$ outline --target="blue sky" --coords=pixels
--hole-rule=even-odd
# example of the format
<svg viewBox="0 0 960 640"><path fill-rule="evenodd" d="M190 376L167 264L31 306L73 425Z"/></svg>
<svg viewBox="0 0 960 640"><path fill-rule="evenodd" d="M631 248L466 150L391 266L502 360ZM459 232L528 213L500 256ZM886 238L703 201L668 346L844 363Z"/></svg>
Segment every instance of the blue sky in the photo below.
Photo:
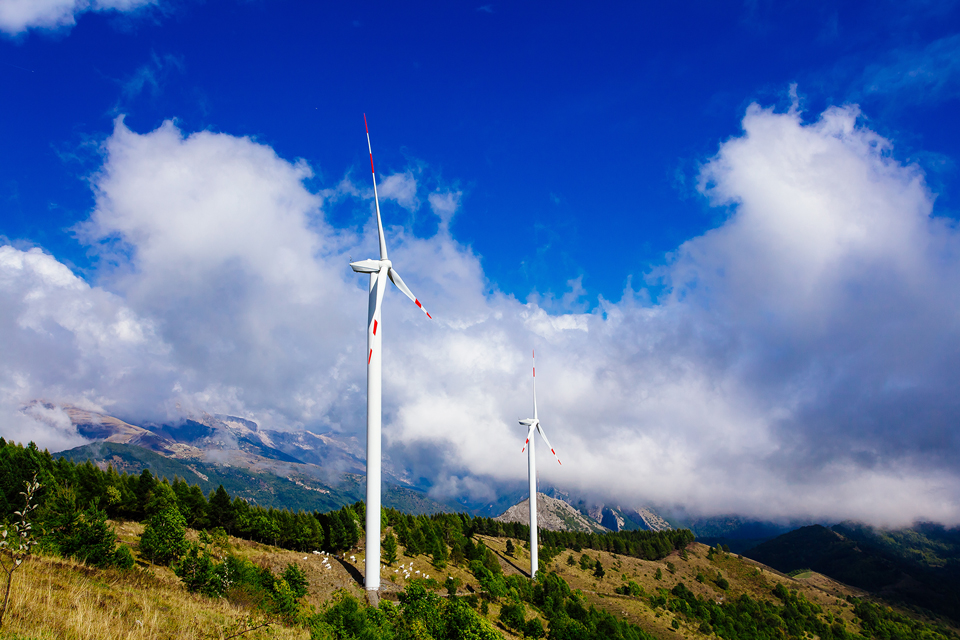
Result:
<svg viewBox="0 0 960 640"><path fill-rule="evenodd" d="M529 346L542 355L541 414L559 452L575 450L569 474L544 480L603 498L787 518L861 517L884 524L918 517L960 522L956 435L959 359L955 220L960 216L960 2L611 4L451 3L321 5L311 2L95 0L91 2L0 0L0 244L7 309L0 397L6 433L26 428L52 448L80 442L58 415L26 415L19 407L36 397L97 408L134 420L173 419L199 411L230 412L281 428L333 429L355 435L362 424L362 285L345 264L373 250L363 113L368 115L393 257L405 279L439 321L426 328L399 297L388 299L385 352L385 432L389 454L443 497L482 499L525 474L522 456L500 462L514 439L512 417L526 411ZM452 418L482 436L452 436L445 427ZM611 497L611 477L636 477Z"/></svg>
<svg viewBox="0 0 960 640"><path fill-rule="evenodd" d="M960 125L956 116L958 11L955 3L694 3L681 7L620 3L597 9L576 5L424 3L412 8L384 3L325 7L311 2L163 2L128 13L109 11L80 13L73 28L33 29L2 40L3 119L8 125L2 139L2 233L11 239L37 243L85 271L91 263L68 229L88 214L93 198L85 179L99 166L96 148L121 112L132 130L146 132L173 117L185 131L210 130L255 137L288 159L305 158L315 170L314 189L331 185L352 169L356 181L366 179L361 113L369 113L377 161L385 172L420 166L426 181L462 188L464 212L452 226L457 239L475 247L494 286L523 298L534 291L562 296L569 280L582 275L586 306L596 305L596 295L618 300L629 276L639 277L685 240L718 223L719 212L708 210L693 187L698 166L727 138L738 133L744 109L751 101L784 108L790 84L796 83L808 118L832 104L859 103L873 129L897 142L896 156L922 163L938 191L938 214L955 216ZM350 210L329 212L337 224L356 225L363 220ZM428 234L432 220L413 215L403 221Z"/></svg>

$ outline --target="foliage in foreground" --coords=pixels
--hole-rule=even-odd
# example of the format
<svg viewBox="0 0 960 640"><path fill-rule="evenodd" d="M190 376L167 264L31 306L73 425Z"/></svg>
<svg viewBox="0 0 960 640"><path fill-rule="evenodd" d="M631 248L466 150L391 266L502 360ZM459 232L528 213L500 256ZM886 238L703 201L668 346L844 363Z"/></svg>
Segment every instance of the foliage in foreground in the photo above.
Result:
<svg viewBox="0 0 960 640"><path fill-rule="evenodd" d="M324 611L312 617L310 621L311 640L398 639L469 640L499 640L503 637L483 618L475 612L464 598L442 598L414 582L399 597L399 606L384 599L377 608L365 606L348 594L343 593Z"/></svg>

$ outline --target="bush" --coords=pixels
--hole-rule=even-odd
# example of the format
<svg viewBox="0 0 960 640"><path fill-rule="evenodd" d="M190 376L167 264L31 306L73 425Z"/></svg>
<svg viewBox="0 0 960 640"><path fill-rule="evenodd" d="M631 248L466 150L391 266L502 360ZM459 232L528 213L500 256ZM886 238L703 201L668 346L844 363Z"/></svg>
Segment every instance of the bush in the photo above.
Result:
<svg viewBox="0 0 960 640"><path fill-rule="evenodd" d="M303 570L295 563L289 563L282 574L282 577L289 586L295 598L299 599L307 595L309 583Z"/></svg>
<svg viewBox="0 0 960 640"><path fill-rule="evenodd" d="M634 581L629 581L628 583L616 589L616 593L638 597L642 597L644 594L644 589Z"/></svg>
<svg viewBox="0 0 960 640"><path fill-rule="evenodd" d="M444 587L446 588L448 595L455 596L458 589L462 584L461 579L448 576L444 583Z"/></svg>
<svg viewBox="0 0 960 640"><path fill-rule="evenodd" d="M542 638L546 636L541 620L537 618L532 618L526 622L524 629L525 636L529 638Z"/></svg>
<svg viewBox="0 0 960 640"><path fill-rule="evenodd" d="M52 500L46 515L45 523L48 530L44 546L66 557L71 557L98 567L107 567L112 566L125 569L134 567L134 560L127 546L117 546L117 537L115 529L107 523L107 513L95 504L81 512L77 508L75 494L71 488L58 490Z"/></svg>
<svg viewBox="0 0 960 640"><path fill-rule="evenodd" d="M506 627L518 631L522 631L525 627L525 609L523 603L507 603L502 606L498 619Z"/></svg>
<svg viewBox="0 0 960 640"><path fill-rule="evenodd" d="M169 505L158 512L149 519L140 540L140 551L143 556L155 563L166 565L177 559L187 551L188 544L185 538L186 530L186 521L175 506Z"/></svg>

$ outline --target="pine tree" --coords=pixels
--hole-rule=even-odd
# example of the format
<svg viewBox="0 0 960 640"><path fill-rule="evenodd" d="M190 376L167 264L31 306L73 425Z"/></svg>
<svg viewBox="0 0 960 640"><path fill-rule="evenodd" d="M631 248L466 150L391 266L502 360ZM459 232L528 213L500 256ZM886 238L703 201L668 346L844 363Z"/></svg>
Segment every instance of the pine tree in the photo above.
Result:
<svg viewBox="0 0 960 640"><path fill-rule="evenodd" d="M384 559L387 565L392 565L397 559L397 553L398 547L396 538L392 532L388 532L385 537L383 543Z"/></svg>
<svg viewBox="0 0 960 640"><path fill-rule="evenodd" d="M233 529L234 521L234 510L229 495L221 484L210 496L208 506L208 519L210 526L216 527L218 526L222 527L229 532Z"/></svg>
<svg viewBox="0 0 960 640"><path fill-rule="evenodd" d="M594 567L594 571L593 575L601 579L605 576L605 572L601 563L601 562L598 558Z"/></svg>
<svg viewBox="0 0 960 640"><path fill-rule="evenodd" d="M140 546L141 554L157 564L168 564L186 552L188 544L185 538L186 530L186 521L175 506L171 505L158 512L149 519L140 540Z"/></svg>

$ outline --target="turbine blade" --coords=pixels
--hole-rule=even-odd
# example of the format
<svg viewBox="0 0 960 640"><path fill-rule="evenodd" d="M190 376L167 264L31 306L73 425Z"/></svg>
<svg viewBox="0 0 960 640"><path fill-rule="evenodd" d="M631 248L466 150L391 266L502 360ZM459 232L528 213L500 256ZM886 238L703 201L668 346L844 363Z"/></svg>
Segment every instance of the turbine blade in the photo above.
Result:
<svg viewBox="0 0 960 640"><path fill-rule="evenodd" d="M546 436L541 426L538 421L536 427L537 431L538 431L545 442L550 449L556 459L558 463L562 465L555 451Z"/></svg>
<svg viewBox="0 0 960 640"><path fill-rule="evenodd" d="M536 386L535 363L535 351L533 351L533 392L534 414L534 419L537 419L538 415L537 411L536 392Z"/></svg>
<svg viewBox="0 0 960 640"><path fill-rule="evenodd" d="M383 295L386 283L385 270L381 270L376 274L374 285L370 292L369 305L368 332L375 336L380 329L380 324ZM372 348L370 348L368 354L368 366L372 358ZM367 341L372 344L373 340L371 339Z"/></svg>
<svg viewBox="0 0 960 640"><path fill-rule="evenodd" d="M420 302L405 284L399 274L391 267L388 271L388 275L391 281L426 314L428 318L432 319L432 317L426 310Z"/></svg>
<svg viewBox="0 0 960 640"><path fill-rule="evenodd" d="M369 130L366 118L364 113L364 120L370 158L374 189L379 242L380 258L382 260L388 259L379 204L376 177L372 154L372 149L370 141Z"/></svg>
<svg viewBox="0 0 960 640"><path fill-rule="evenodd" d="M534 434L535 423L530 425L524 445L521 451L522 454L526 449L530 441Z"/></svg>

